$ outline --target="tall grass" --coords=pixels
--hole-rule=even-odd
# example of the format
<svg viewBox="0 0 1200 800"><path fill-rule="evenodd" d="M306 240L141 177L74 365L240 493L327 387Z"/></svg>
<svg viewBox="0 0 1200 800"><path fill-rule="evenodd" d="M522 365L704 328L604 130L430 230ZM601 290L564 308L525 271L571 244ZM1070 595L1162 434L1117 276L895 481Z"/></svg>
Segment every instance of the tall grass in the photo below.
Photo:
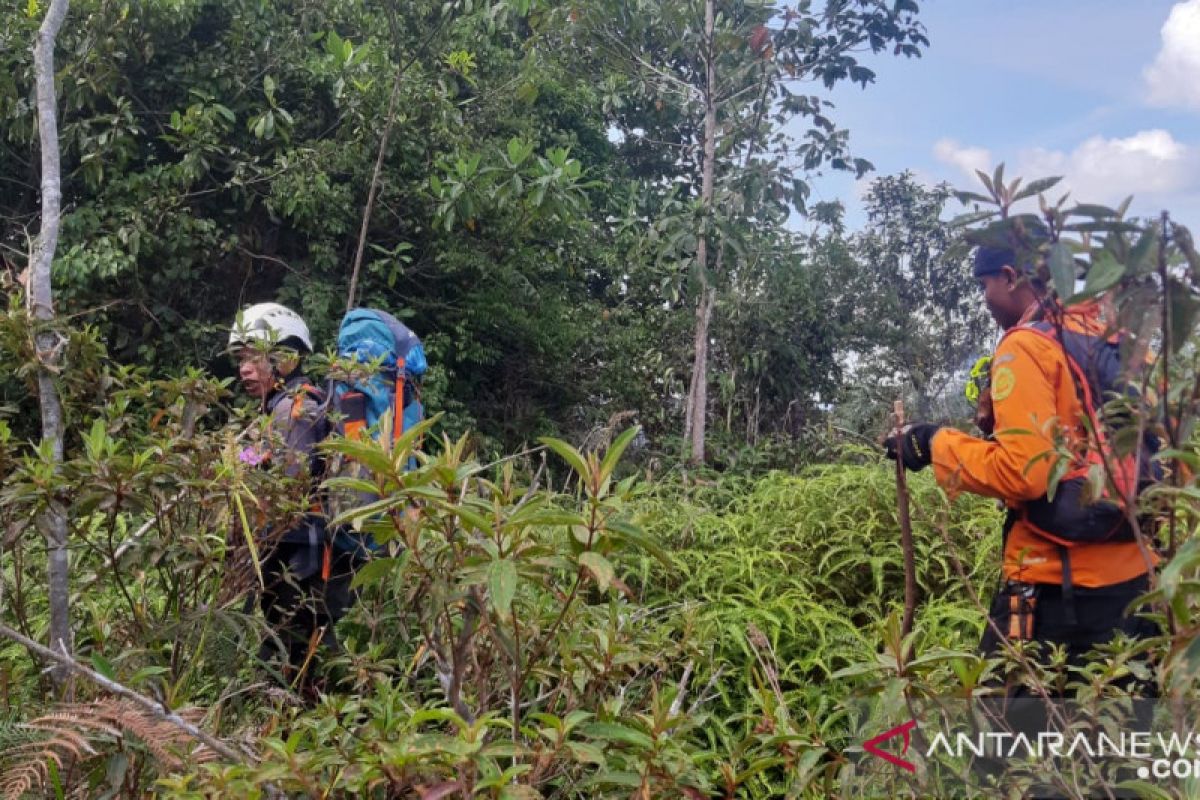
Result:
<svg viewBox="0 0 1200 800"><path fill-rule="evenodd" d="M778 659L783 682L795 686L828 679L835 671L867 657L877 648L879 624L903 601L903 579L894 472L883 464L834 464L812 467L798 476L775 472L757 480L736 479L685 492L663 488L650 492L639 505L638 521L672 550L670 567L644 558L638 577L647 604L679 604L702 632L699 640L711 642L714 661L734 667L752 656L747 638L752 629L764 633ZM923 647L971 648L978 639L983 619L970 603L950 558L952 551L975 587L991 588L998 577L1001 513L994 503L975 497L960 498L952 508L929 476L921 474L911 480L920 599L918 614Z"/></svg>

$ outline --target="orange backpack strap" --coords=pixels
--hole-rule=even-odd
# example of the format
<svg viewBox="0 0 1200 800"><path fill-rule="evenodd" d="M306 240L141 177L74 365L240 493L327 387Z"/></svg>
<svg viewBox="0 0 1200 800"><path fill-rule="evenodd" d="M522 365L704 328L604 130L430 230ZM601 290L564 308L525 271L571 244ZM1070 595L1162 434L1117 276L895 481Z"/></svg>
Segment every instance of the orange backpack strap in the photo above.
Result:
<svg viewBox="0 0 1200 800"><path fill-rule="evenodd" d="M303 413L303 397L310 396L319 403L321 396L321 391L314 386L306 383L299 386L296 391L290 411L290 419L294 421L300 418Z"/></svg>

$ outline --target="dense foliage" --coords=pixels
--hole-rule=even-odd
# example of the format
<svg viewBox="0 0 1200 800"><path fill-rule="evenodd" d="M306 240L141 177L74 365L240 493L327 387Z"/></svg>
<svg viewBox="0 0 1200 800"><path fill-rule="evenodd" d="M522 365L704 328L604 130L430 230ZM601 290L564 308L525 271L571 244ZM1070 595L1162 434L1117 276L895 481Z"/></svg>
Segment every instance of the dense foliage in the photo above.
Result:
<svg viewBox="0 0 1200 800"><path fill-rule="evenodd" d="M555 430L582 435L620 413L635 416L659 448L681 432L692 362L697 235L715 224L724 267L708 267L719 290L713 320L709 410L718 438L751 443L776 432L796 433L843 388L835 360L852 320L828 309L858 299L841 280L847 265L820 258L842 235L811 242L782 230L790 208L803 208L806 171L826 164L863 173L869 162L850 156L848 133L836 127L819 92L841 79L867 85L875 74L857 62L856 49L891 46L913 56L923 41L912 3L854 2L834 16L754 3L722 5L720 36L723 143L714 210L699 211L701 138L694 96L643 65L659 65L698 88L704 72L686 52L698 46L699 7L688 3L639 4L618 12L600 1L568 8L534 2L387 3L198 1L137 3L77 0L59 44L65 214L54 278L61 311L97 325L116 360L173 372L187 364L225 373L222 331L245 303L273 298L306 315L319 343L329 343L346 300L377 157L378 190L367 225L356 300L394 310L424 338L434 367L425 391L457 433L470 428L509 448ZM37 227L38 166L29 46L42 7L34 2L0 11L0 209L4 263L16 280ZM812 128L800 142L783 135L787 121ZM896 269L865 254L869 270ZM9 385L7 402L26 401Z"/></svg>
<svg viewBox="0 0 1200 800"><path fill-rule="evenodd" d="M214 426L227 391L201 376L161 382L107 364L93 344L94 367L105 379L75 398L77 412L94 420L60 477L47 474L45 456L6 438L2 458L10 471L2 507L12 555L5 568L7 608L17 626L37 638L45 625L40 558L27 533L32 515L50 497L71 496L79 647L95 670L173 706L204 708L203 724L234 740L253 737L260 760L180 771L183 758L206 760L190 743L145 741L133 711L108 725L77 704L58 721L33 720L11 733L46 758L59 731L77 717L98 756L63 750L64 772L42 781L131 793L158 775L171 796L256 796L268 783L286 791L385 796L441 791L510 796L668 794L767 796L834 778L831 748L816 743L848 732L825 728L819 712L847 689L828 691L836 672L873 657L879 631L899 597L893 490L887 470L848 451L849 461L796 478L777 473L685 489L650 482L618 464L635 431L615 437L600 459L549 439L550 472L513 462L484 467L473 457L466 439L428 441L429 459L414 472L399 471L424 428L411 430L391 453L377 445L338 441L329 446L368 465L385 501L349 512L391 548L359 575L364 597L343 627L349 652L331 667L328 698L310 710L246 655L265 632L239 601L257 581L247 530L260 526L265 510L285 517L300 489L238 460L234 443L239 422ZM923 588L930 600L920 619L928 643L969 649L980 624L967 605L938 599L956 584L941 539L972 555L969 571L983 581L994 571L995 511L982 502L961 507L947 526L932 517L919 523ZM13 706L49 691L21 647L5 646L1 660ZM916 496L930 509L945 505L929 483ZM419 515L402 512L417 500Z"/></svg>
<svg viewBox="0 0 1200 800"><path fill-rule="evenodd" d="M855 703L868 696L883 717L924 696L972 697L1012 661L976 655L985 603L998 575L1000 509L977 497L950 502L925 474L911 479L919 601L913 634L901 634L903 574L893 475L872 446L897 396L919 417L965 424L960 375L993 335L967 270L965 239L944 218L953 193L904 173L872 182L864 229L848 233L835 206L805 208L810 170L866 170L821 94L838 81L872 82L859 50L915 56L926 43L914 2L763 3L350 2L346 0L76 0L59 42L65 213L54 277L59 319L37 323L26 306L29 242L38 234L38 159L29 44L45 7L34 0L0 11L0 250L8 303L0 319L0 591L3 624L38 642L48 633L46 509L64 511L70 529L73 651L93 675L56 688L44 665L7 637L0 647L0 794L73 796L570 797L821 797L878 791L880 775L848 755L862 741ZM357 280L353 301L392 309L424 337L432 364L423 397L436 417L390 446L330 438L323 451L364 465L364 476L329 480L327 492L371 490L380 501L342 509L336 523L368 529L385 548L356 577L362 598L340 629L347 651L320 664L314 692L252 656L271 632L251 609L268 540L308 510L305 486L238 458L256 415L234 396L224 333L240 305L273 298L304 312L319 342L328 343ZM1001 168L959 199L975 205L970 241L1010 244L1030 255L1046 284L1071 303L1104 296L1153 362L1153 378L1111 405L1125 432L1159 434L1166 477L1139 498L1141 540L1164 554L1152 595L1164 635L1133 648L1112 645L1086 670L1044 669L1029 677L1098 698L1134 672L1181 700L1191 699L1199 656L1197 439L1200 261L1182 225L1042 199L1055 180L1005 183ZM67 430L63 463L37 437L37 335L55 340ZM709 365L708 464L681 466L682 435L700 341ZM96 687L107 678L180 715L174 722ZM199 726L225 744L220 753L176 723ZM817 225L804 235L786 225L801 210ZM1037 198L1040 214L1019 214L1013 205Z"/></svg>

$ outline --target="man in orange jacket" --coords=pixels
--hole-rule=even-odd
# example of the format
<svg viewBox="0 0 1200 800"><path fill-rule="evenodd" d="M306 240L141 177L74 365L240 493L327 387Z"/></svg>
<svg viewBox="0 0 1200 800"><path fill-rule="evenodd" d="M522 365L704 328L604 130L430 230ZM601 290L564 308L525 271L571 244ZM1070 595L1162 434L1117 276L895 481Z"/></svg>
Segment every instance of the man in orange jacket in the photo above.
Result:
<svg viewBox="0 0 1200 800"><path fill-rule="evenodd" d="M1140 637L1154 634L1156 626L1141 617L1125 613L1130 603L1148 589L1148 573L1157 556L1139 545L1116 503L1085 504L1079 491L1086 478L1061 481L1054 499L1047 497L1057 438L1084 468L1096 460L1081 421L1085 413L1096 414L1092 399L1117 387L1116 340L1102 304L1092 303L1064 309L1048 299L1046 288L1010 249L979 247L973 264L987 307L1005 333L993 356L990 377L995 430L988 440L932 424L914 424L887 438L887 454L913 471L932 464L936 480L952 497L962 490L998 499L1008 507L1003 550L1003 583L992 604L980 649L989 655L1000 651L1003 639L1030 639L1065 646L1071 664L1080 664L1088 651L1121 632ZM1108 355L1111 375L1096 375L1104 366L1081 374L1077 363L1101 364L1097 354ZM1070 352L1082 349L1089 355L1073 360Z"/></svg>

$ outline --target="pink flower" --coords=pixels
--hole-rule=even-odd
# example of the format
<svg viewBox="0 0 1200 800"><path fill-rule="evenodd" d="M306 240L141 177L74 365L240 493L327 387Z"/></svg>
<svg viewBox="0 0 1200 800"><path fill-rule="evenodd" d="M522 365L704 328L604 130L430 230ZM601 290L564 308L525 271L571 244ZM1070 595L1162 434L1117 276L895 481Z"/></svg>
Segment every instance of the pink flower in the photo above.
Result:
<svg viewBox="0 0 1200 800"><path fill-rule="evenodd" d="M261 464L264 458L257 448L253 446L247 446L239 453L239 460L247 465L254 466Z"/></svg>

